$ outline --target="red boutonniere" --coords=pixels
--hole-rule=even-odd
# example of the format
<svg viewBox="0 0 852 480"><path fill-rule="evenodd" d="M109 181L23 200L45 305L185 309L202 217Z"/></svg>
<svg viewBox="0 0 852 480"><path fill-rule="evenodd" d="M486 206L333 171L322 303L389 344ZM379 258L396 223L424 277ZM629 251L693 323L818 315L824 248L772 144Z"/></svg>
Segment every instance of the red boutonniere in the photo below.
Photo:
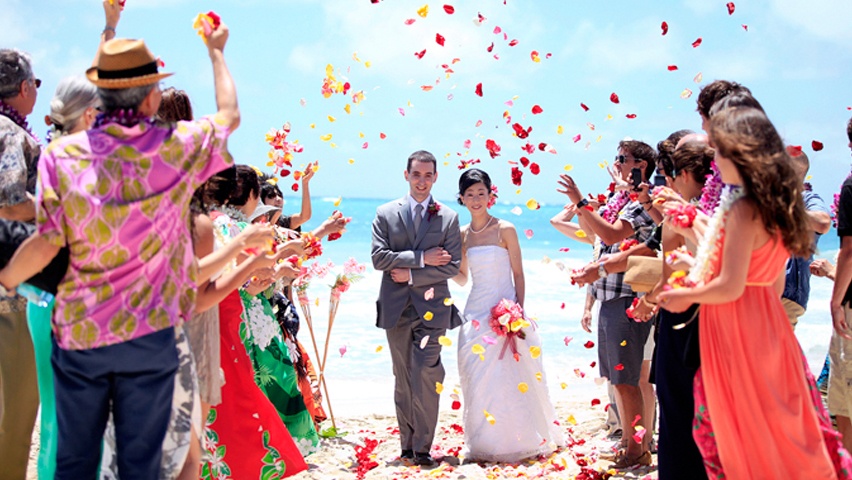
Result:
<svg viewBox="0 0 852 480"><path fill-rule="evenodd" d="M427 210L427 220L431 221L432 218L439 213L441 206L434 201L428 205Z"/></svg>

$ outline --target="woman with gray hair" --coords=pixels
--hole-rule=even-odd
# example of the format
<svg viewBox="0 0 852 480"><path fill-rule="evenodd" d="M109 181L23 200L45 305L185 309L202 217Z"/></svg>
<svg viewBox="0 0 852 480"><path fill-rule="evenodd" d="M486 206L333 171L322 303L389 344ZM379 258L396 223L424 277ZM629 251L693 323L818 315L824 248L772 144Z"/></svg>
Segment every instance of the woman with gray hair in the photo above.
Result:
<svg viewBox="0 0 852 480"><path fill-rule="evenodd" d="M65 77L58 85L54 97L50 103L50 114L45 117L45 121L51 128L49 134L51 140L63 135L75 133L89 129L94 121L101 103L97 93L97 88L83 76Z"/></svg>

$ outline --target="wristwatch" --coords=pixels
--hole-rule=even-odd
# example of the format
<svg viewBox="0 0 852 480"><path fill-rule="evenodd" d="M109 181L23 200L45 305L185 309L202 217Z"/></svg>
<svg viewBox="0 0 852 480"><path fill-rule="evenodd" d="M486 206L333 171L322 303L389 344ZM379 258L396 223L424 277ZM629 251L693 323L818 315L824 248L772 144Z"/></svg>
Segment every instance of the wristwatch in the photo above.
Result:
<svg viewBox="0 0 852 480"><path fill-rule="evenodd" d="M604 278L608 276L608 274L603 263L599 263L598 268L598 273L600 278Z"/></svg>
<svg viewBox="0 0 852 480"><path fill-rule="evenodd" d="M589 201L585 198L583 198L583 199L575 204L578 209L580 209L588 205L589 203Z"/></svg>

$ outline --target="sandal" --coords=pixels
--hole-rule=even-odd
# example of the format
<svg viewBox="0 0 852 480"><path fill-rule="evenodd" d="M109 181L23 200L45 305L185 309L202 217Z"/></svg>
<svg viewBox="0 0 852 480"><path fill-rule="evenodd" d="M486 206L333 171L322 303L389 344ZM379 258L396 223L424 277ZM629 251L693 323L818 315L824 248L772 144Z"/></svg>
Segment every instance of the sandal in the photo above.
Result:
<svg viewBox="0 0 852 480"><path fill-rule="evenodd" d="M650 452L646 451L636 458L630 459L625 452L617 457L615 463L609 467L619 470L630 469L642 466L650 466L652 463L652 457Z"/></svg>

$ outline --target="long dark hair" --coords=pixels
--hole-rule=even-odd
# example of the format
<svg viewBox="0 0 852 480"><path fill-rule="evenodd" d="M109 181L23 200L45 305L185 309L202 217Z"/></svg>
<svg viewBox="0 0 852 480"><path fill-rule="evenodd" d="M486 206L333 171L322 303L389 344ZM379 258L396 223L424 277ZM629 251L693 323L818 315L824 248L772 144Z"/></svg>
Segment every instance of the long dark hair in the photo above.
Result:
<svg viewBox="0 0 852 480"><path fill-rule="evenodd" d="M802 185L793 168L792 161L786 151L783 141L774 126L762 111L754 108L735 107L719 111L710 119L709 132L712 143L720 155L733 163L742 178L745 196L757 207L757 213L769 235L780 234L785 246L792 255L807 256L812 252L812 237L802 196Z"/></svg>
<svg viewBox="0 0 852 480"><path fill-rule="evenodd" d="M237 208L244 206L252 195L259 196L260 188L257 172L251 167L246 165L236 165L217 173L206 182L204 188L204 201L209 204L220 205L229 205Z"/></svg>

